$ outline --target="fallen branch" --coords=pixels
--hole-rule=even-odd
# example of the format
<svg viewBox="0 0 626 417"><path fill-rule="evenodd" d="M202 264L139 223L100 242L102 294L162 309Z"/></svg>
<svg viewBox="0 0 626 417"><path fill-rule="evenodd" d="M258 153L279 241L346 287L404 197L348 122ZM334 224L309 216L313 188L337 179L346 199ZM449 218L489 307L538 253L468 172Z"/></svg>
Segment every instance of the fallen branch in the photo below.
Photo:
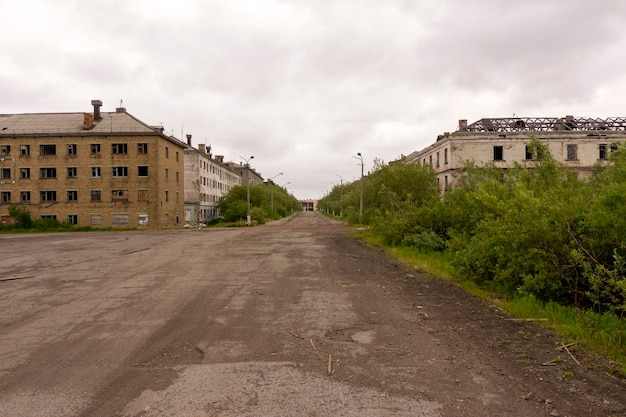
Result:
<svg viewBox="0 0 626 417"><path fill-rule="evenodd" d="M5 281L18 280L23 279L34 278L34 276L16 276L12 277L0 277L0 281Z"/></svg>
<svg viewBox="0 0 626 417"><path fill-rule="evenodd" d="M563 346L566 352L567 352L574 362L580 366L582 366L582 365L574 356L568 348L567 346Z"/></svg>
<svg viewBox="0 0 626 417"><path fill-rule="evenodd" d="M549 319L547 318L529 318L523 319L513 318L509 318L505 320L512 321L516 321L520 322L525 321L523 322L540 321L546 321Z"/></svg>
<svg viewBox="0 0 626 417"><path fill-rule="evenodd" d="M317 351L316 347L312 338L310 338L310 343L314 351Z"/></svg>
<svg viewBox="0 0 626 417"><path fill-rule="evenodd" d="M328 356L327 370L327 374L330 375L333 373L332 366L332 356L330 353Z"/></svg>
<svg viewBox="0 0 626 417"><path fill-rule="evenodd" d="M557 347L556 350L559 351L567 348L577 344L579 342L571 342L573 343L566 344L562 344L562 345Z"/></svg>
<svg viewBox="0 0 626 417"><path fill-rule="evenodd" d="M297 334L293 332L290 332L288 333L294 337L301 339L304 339L304 337Z"/></svg>

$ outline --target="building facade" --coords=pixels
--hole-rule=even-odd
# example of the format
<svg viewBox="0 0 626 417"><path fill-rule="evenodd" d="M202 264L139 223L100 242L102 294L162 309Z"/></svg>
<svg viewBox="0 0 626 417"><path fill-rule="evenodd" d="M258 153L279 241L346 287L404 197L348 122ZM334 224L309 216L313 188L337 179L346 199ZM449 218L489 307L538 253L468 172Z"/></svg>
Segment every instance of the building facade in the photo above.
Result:
<svg viewBox="0 0 626 417"><path fill-rule="evenodd" d="M185 209L184 219L186 225L195 225L201 223L205 224L222 216L217 207L217 202L224 196L236 185L242 185L242 178L230 165L223 162L224 158L221 154L212 156L210 147L200 144L197 149L191 148L191 135L187 135L188 147L185 151Z"/></svg>
<svg viewBox="0 0 626 417"><path fill-rule="evenodd" d="M466 120L460 120L457 131L440 135L435 143L424 149L410 154L403 159L406 162L432 166L436 173L441 190L444 191L455 184L461 170L467 161L473 161L478 167L491 163L503 169L511 168L517 163L527 167L532 167L538 157L531 154L528 146L533 136L546 145L557 162L583 177L590 175L597 164L607 160L611 151L616 144L626 142L626 118L590 119L567 116L563 118L502 118L482 119L469 125Z"/></svg>
<svg viewBox="0 0 626 417"><path fill-rule="evenodd" d="M102 101L92 100L93 112L0 115L0 221L9 223L8 208L14 204L26 208L33 218L52 218L79 226L163 229L183 227L184 179L184 143L163 133L163 129L149 126L129 114L121 107L114 112L101 112Z"/></svg>

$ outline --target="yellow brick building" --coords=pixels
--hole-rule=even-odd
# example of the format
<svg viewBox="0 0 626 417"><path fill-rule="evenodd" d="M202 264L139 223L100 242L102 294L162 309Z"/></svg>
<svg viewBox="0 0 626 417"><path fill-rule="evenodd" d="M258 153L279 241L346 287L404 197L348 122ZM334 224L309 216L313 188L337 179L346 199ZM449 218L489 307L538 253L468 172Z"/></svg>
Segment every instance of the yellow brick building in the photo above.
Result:
<svg viewBox="0 0 626 417"><path fill-rule="evenodd" d="M28 209L33 219L49 217L81 226L162 229L183 227L184 199L184 143L163 133L163 128L149 126L126 112L124 108L117 108L115 112L101 112L102 101L92 100L93 112L0 115L0 222L11 222L8 216L9 205L15 204Z"/></svg>

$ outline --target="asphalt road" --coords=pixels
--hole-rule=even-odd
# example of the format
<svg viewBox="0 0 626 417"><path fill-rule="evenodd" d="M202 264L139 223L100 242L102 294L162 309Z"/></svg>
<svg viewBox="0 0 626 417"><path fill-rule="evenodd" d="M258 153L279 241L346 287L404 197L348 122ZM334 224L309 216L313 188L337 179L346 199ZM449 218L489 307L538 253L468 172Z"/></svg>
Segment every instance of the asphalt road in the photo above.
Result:
<svg viewBox="0 0 626 417"><path fill-rule="evenodd" d="M0 416L537 416L591 415L595 409L612 416L624 411L619 384L617 394L598 386L593 392L580 377L580 384L558 381L558 373L537 374L528 369L556 356L549 341L529 325L505 321L498 310L465 295L452 284L433 281L388 259L380 250L370 248L350 237L348 228L317 213L300 213L294 217L254 228L166 231L5 235L0 237ZM500 339L503 330L485 322L501 324L513 337ZM529 339L545 340L539 347L524 347Z"/></svg>

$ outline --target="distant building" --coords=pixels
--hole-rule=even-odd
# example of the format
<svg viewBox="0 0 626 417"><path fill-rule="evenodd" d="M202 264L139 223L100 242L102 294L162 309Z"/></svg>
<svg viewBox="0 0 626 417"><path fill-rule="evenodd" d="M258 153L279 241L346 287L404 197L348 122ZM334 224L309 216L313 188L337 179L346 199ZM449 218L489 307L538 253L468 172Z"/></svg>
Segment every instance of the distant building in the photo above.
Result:
<svg viewBox="0 0 626 417"><path fill-rule="evenodd" d="M317 208L318 200L299 200L300 203L302 211L317 211Z"/></svg>
<svg viewBox="0 0 626 417"><path fill-rule="evenodd" d="M210 147L200 144L198 149L191 148L191 135L187 135L188 147L185 151L185 223L191 225L209 222L221 216L216 203L236 185L242 185L241 176L233 168L233 164L223 163L224 157L220 155L212 156Z"/></svg>
<svg viewBox="0 0 626 417"><path fill-rule="evenodd" d="M8 208L13 204L26 208L33 218L52 218L79 226L144 228L157 229L183 227L184 143L164 134L162 127L152 127L132 116L122 106L114 112L101 112L102 101L92 100L93 112L21 114L0 115L0 221L9 223Z"/></svg>
<svg viewBox="0 0 626 417"><path fill-rule="evenodd" d="M437 178L442 192L454 185L466 161L473 161L479 166L489 163L504 169L513 167L515 162L527 167L532 167L538 157L530 153L528 146L532 135L548 147L557 162L569 168L581 177L590 175L595 165L608 159L609 154L617 143L626 142L626 118L589 119L567 116L563 118L484 118L468 126L467 120L460 120L457 131L440 135L435 143L424 149L410 154L403 159L406 162L432 166L436 172Z"/></svg>

